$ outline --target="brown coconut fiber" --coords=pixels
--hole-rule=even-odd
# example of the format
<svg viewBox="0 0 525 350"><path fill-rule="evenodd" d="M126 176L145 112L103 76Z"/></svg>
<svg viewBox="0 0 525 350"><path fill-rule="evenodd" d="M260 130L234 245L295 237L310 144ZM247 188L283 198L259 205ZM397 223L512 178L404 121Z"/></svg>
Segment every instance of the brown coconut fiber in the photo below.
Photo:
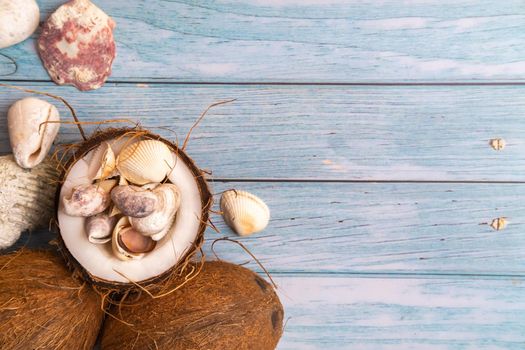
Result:
<svg viewBox="0 0 525 350"><path fill-rule="evenodd" d="M92 350L104 318L100 297L84 282L74 279L63 263L62 259L51 252L23 250L0 257L0 349L11 350L61 349Z"/></svg>
<svg viewBox="0 0 525 350"><path fill-rule="evenodd" d="M118 306L114 305L110 312L116 317L106 318L102 338L102 350L139 349L147 349L170 350L174 349L239 350L270 350L275 348L282 334L283 324L283 308L276 293L271 285L255 273L243 267L225 262L206 262L198 276L190 281L181 288L168 295L158 298L153 298L145 292L135 298L131 295Z"/></svg>

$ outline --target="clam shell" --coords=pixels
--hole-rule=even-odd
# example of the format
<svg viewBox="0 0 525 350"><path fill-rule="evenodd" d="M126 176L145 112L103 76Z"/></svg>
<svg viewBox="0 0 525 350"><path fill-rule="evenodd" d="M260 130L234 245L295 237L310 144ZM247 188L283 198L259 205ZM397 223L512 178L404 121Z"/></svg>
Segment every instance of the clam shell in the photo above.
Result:
<svg viewBox="0 0 525 350"><path fill-rule="evenodd" d="M89 217L100 213L106 210L109 206L111 202L110 195L111 188L116 185L116 180L108 180L98 183L78 186L74 188L70 196L62 198L65 214L72 216Z"/></svg>
<svg viewBox="0 0 525 350"><path fill-rule="evenodd" d="M122 217L117 223L113 231L112 240L112 248L113 252L117 258L124 261L134 259L140 259L147 253L152 251L156 247L156 242L149 237L143 236L130 226L129 219L126 217Z"/></svg>
<svg viewBox="0 0 525 350"><path fill-rule="evenodd" d="M174 221L176 213L180 205L180 199L181 195L177 185L167 183L157 186L153 191L158 199L155 211L151 214L143 218L130 218L130 222L133 227L143 235L150 236L156 241L160 240L166 235Z"/></svg>
<svg viewBox="0 0 525 350"><path fill-rule="evenodd" d="M47 155L58 132L60 127L60 123L44 123L47 122L56 122L60 120L59 113L55 106L43 100L35 98L25 98L14 103L10 108L8 112L8 128L10 141L14 156L17 164L23 168L30 169L41 163Z"/></svg>
<svg viewBox="0 0 525 350"><path fill-rule="evenodd" d="M238 235L245 236L261 231L268 225L270 217L270 211L267 205L258 197L246 191L228 190L222 194L220 204L221 210L223 213L223 217L227 225L235 231Z"/></svg>
<svg viewBox="0 0 525 350"><path fill-rule="evenodd" d="M103 11L88 0L71 0L59 7L43 24L37 47L41 59L51 78L59 85L70 84L82 91L92 90L101 87L110 75L113 61L116 55L116 47L113 32L116 23Z"/></svg>
<svg viewBox="0 0 525 350"><path fill-rule="evenodd" d="M153 140L142 140L125 147L120 153L117 159L117 168L120 174L131 183L139 185L144 185L150 183L161 183L174 167L174 157L169 147L161 141Z"/></svg>
<svg viewBox="0 0 525 350"><path fill-rule="evenodd" d="M115 155L109 143L105 142L98 146L93 152L93 154L89 162L88 172L88 176L92 179L96 180L100 179L104 179L115 175L116 166L116 162Z"/></svg>
<svg viewBox="0 0 525 350"><path fill-rule="evenodd" d="M107 214L101 213L94 216L89 217L86 221L85 228L88 235L88 239L91 243L98 244L103 244L111 241L112 233L117 221L117 217L111 217Z"/></svg>

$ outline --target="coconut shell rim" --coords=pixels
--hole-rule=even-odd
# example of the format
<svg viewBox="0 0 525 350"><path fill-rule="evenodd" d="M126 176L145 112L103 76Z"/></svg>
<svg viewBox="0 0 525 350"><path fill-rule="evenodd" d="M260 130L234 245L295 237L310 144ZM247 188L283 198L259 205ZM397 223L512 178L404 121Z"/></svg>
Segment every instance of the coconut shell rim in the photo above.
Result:
<svg viewBox="0 0 525 350"><path fill-rule="evenodd" d="M59 176L59 183L56 190L54 215L55 225L58 234L57 241L58 249L66 262L67 266L75 273L79 273L82 279L95 286L114 291L121 292L146 289L150 286L160 286L183 267L184 263L193 257L204 241L204 233L206 229L210 210L213 203L213 196L206 180L205 173L198 168L193 160L180 147L168 140L146 129L136 128L109 128L98 131L90 137L77 145L78 150L72 154L66 162ZM97 277L90 273L79 263L66 246L61 234L58 222L58 213L62 184L72 166L79 160L102 143L125 135L140 134L141 138L157 140L163 142L183 160L193 174L201 195L202 215L196 238L192 245L176 264L159 275L142 281L125 283L105 280Z"/></svg>

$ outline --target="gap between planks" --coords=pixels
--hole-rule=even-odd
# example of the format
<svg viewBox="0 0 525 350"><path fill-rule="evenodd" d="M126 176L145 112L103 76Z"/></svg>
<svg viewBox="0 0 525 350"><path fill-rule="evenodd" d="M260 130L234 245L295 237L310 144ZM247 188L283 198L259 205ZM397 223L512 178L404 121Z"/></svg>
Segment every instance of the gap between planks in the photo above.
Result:
<svg viewBox="0 0 525 350"><path fill-rule="evenodd" d="M139 84L162 85L214 85L237 86L252 86L256 85L269 86L362 86L375 86L380 87L397 86L401 87L406 86L525 86L525 81L521 80L511 81L445 81L433 82L429 81L399 82L395 81L389 82L328 82L318 81L307 82L257 81L240 82L214 81L174 81L169 78L142 78L144 79L124 80L108 80L105 84L126 84L130 85ZM8 83L54 83L50 80L40 79L30 80L32 79L9 79L0 77L0 81Z"/></svg>

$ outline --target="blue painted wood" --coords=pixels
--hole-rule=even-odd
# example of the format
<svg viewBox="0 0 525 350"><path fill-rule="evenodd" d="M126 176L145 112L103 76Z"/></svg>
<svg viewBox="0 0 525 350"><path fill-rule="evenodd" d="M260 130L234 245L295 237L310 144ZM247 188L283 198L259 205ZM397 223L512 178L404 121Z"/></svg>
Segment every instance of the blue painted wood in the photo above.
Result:
<svg viewBox="0 0 525 350"><path fill-rule="evenodd" d="M462 0L401 2L392 0L385 1L311 0L235 1L231 0L179 1L144 0L136 1L116 0L110 1L97 0L93 1L116 19L118 50L112 80L155 81L216 81L243 82L247 81L326 82L442 81L515 80L522 81L525 76L525 49L522 44L525 38L525 9L521 0L508 0L503 4L488 0L478 1ZM34 40L28 40L23 44L0 51L18 62L19 70L14 74L14 65L6 58L0 58L0 76L13 79L48 79L35 52ZM63 0L39 0L43 21Z"/></svg>
<svg viewBox="0 0 525 350"><path fill-rule="evenodd" d="M227 85L203 86L112 84L102 90L86 94L48 84L23 83L24 87L37 89L61 95L75 106L82 121L97 121L130 118L181 144L186 134L201 112L210 104L219 100L237 98L236 102L214 108L194 132L187 150L200 167L211 170L215 178L340 180L503 181L525 181L525 125L522 120L525 113L525 86L386 87L288 86L233 86ZM10 104L28 94L0 87L0 116L5 114ZM63 125L59 142L79 141L80 136L75 126ZM10 152L5 119L0 117L0 153ZM504 138L507 147L497 152L488 143L492 138ZM71 121L68 110L59 105L63 120ZM96 126L85 126L86 130L94 130Z"/></svg>
<svg viewBox="0 0 525 350"><path fill-rule="evenodd" d="M473 349L523 349L525 342L525 326L524 279L467 280L445 277L440 279L414 278L350 278L338 276L276 276L280 289L280 294L289 320L278 349L358 349L371 350L384 349L393 350L450 349L454 350Z"/></svg>
<svg viewBox="0 0 525 350"><path fill-rule="evenodd" d="M500 275L525 276L525 203L525 185L421 184L372 184L266 183L228 183L213 183L216 202L214 210L218 210L219 193L229 188L244 189L261 197L271 209L271 220L267 229L250 237L239 238L226 226L219 215L212 215L212 221L222 233L207 229L204 250L208 257L214 257L211 247L214 240L225 236L240 241L273 273L331 273L418 274ZM217 242L214 248L216 254L222 259L240 264L251 260L248 254L233 242ZM54 237L44 233L33 233L30 246L42 246ZM505 217L509 224L504 230L496 231L490 226L494 218ZM262 270L252 261L248 266L256 270ZM18 244L24 244L27 239L26 235Z"/></svg>

